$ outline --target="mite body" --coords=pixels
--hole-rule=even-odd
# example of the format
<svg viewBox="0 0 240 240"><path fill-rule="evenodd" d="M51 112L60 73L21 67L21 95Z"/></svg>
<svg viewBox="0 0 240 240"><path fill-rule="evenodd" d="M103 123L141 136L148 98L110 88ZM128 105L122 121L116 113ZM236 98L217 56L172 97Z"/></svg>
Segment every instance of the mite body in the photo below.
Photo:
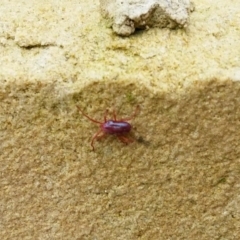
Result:
<svg viewBox="0 0 240 240"><path fill-rule="evenodd" d="M101 125L101 128L104 133L111 134L121 134L128 133L130 132L132 127L130 123L123 121L119 121L109 120L105 122Z"/></svg>
<svg viewBox="0 0 240 240"><path fill-rule="evenodd" d="M117 136L119 140L126 144L133 142L133 141L134 140L124 136L130 132L132 127L130 123L127 122L132 119L136 116L136 115L139 109L139 106L137 106L135 111L132 115L131 117L123 119L118 120L117 121L115 111L113 114L113 119L107 120L107 115L108 111L105 112L104 118L104 122L101 122L91 118L82 111L80 107L77 106L78 110L87 118L91 121L98 124L100 128L98 132L93 135L91 142L92 149L94 150L94 142L96 139L108 134Z"/></svg>

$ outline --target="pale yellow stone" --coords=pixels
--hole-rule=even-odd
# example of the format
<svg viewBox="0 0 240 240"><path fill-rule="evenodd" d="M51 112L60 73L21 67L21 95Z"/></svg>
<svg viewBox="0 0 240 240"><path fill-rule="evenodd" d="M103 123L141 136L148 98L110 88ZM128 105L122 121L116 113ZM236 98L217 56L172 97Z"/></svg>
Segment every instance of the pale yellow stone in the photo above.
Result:
<svg viewBox="0 0 240 240"><path fill-rule="evenodd" d="M193 7L189 0L124 0L100 0L100 7L102 15L106 20L107 25L111 26L115 33L121 36L128 36L134 33L138 29L148 29L151 27L157 27L162 28L167 27L169 28L186 27L190 11L193 10Z"/></svg>
<svg viewBox="0 0 240 240"><path fill-rule="evenodd" d="M99 2L94 0L39 1L17 0L0 0L0 165L1 169L0 182L0 239L172 239L238 239L240 234L240 192L239 188L240 164L240 29L240 0L224 1L194 0L195 10L190 16L188 28L175 30L157 28L135 34L128 38L122 38L113 34L111 29L107 28L100 17ZM114 137L108 136L95 143L95 152L91 151L90 138L98 129L97 125L89 121L77 111L76 104L93 118L102 121L106 108L116 109L118 118L131 115L138 103L142 110L132 122L134 143L126 147Z"/></svg>

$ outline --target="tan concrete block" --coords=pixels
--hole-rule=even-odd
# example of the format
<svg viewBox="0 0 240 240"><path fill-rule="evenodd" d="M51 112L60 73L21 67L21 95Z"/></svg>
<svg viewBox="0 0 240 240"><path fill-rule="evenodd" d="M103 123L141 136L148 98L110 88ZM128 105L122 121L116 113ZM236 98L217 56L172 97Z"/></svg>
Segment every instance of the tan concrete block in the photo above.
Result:
<svg viewBox="0 0 240 240"><path fill-rule="evenodd" d="M240 226L240 192L239 187L240 165L240 49L239 38L240 34L239 1L195 1L195 11L191 13L188 28L175 30L154 28L147 31L138 31L129 38L118 37L102 22L99 1L52 1L2 0L0 7L0 164L1 171L0 180L0 239L238 239ZM142 110L131 122L133 128L130 136L136 141L126 146L114 136L107 136L95 142L95 152L90 147L91 137L99 129L98 125L89 121L77 110L77 105L93 118L103 122L105 109L116 110L118 119L131 115L138 104Z"/></svg>

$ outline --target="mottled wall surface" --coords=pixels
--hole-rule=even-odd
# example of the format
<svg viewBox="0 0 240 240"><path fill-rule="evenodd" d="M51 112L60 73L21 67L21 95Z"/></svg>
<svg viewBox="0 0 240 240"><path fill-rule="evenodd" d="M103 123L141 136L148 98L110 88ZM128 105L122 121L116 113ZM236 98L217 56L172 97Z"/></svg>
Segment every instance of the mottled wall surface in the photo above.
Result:
<svg viewBox="0 0 240 240"><path fill-rule="evenodd" d="M114 34L101 18L99 1L12 1L2 0L0 7L0 167L0 237L4 239L237 239L240 233L240 142L240 41L240 1L194 1L195 11L190 14L189 23L186 28L173 30L154 28L135 32L131 37L123 38ZM141 110L131 122L132 126L131 138L136 141L126 146L114 136L107 136L95 142L95 151L91 150L91 136L99 130L99 126L91 122L80 113L75 106L79 106L92 118L103 121L105 110L109 109L109 119L114 109L120 119L131 115L138 104Z"/></svg>

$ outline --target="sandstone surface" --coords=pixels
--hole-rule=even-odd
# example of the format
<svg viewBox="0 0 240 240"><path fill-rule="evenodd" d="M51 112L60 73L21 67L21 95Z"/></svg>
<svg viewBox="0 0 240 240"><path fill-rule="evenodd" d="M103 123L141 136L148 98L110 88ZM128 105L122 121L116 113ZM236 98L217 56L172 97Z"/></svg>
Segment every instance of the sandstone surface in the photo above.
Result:
<svg viewBox="0 0 240 240"><path fill-rule="evenodd" d="M188 27L183 29L152 28L147 31L139 31L127 38L118 37L105 24L101 16L99 0L38 1L16 0L2 0L0 7L0 158L0 239L197 239L238 239L240 232L240 95L240 4L239 0L227 1L200 0L194 1L195 11L190 14ZM130 116L138 104L142 110L131 122L133 127L131 135L135 142L126 146L114 136L107 136L95 142L95 152L90 147L91 136L99 130L99 126L91 122L79 113L76 106L80 107L92 118L102 121L106 108L111 112L115 109L119 118Z"/></svg>

